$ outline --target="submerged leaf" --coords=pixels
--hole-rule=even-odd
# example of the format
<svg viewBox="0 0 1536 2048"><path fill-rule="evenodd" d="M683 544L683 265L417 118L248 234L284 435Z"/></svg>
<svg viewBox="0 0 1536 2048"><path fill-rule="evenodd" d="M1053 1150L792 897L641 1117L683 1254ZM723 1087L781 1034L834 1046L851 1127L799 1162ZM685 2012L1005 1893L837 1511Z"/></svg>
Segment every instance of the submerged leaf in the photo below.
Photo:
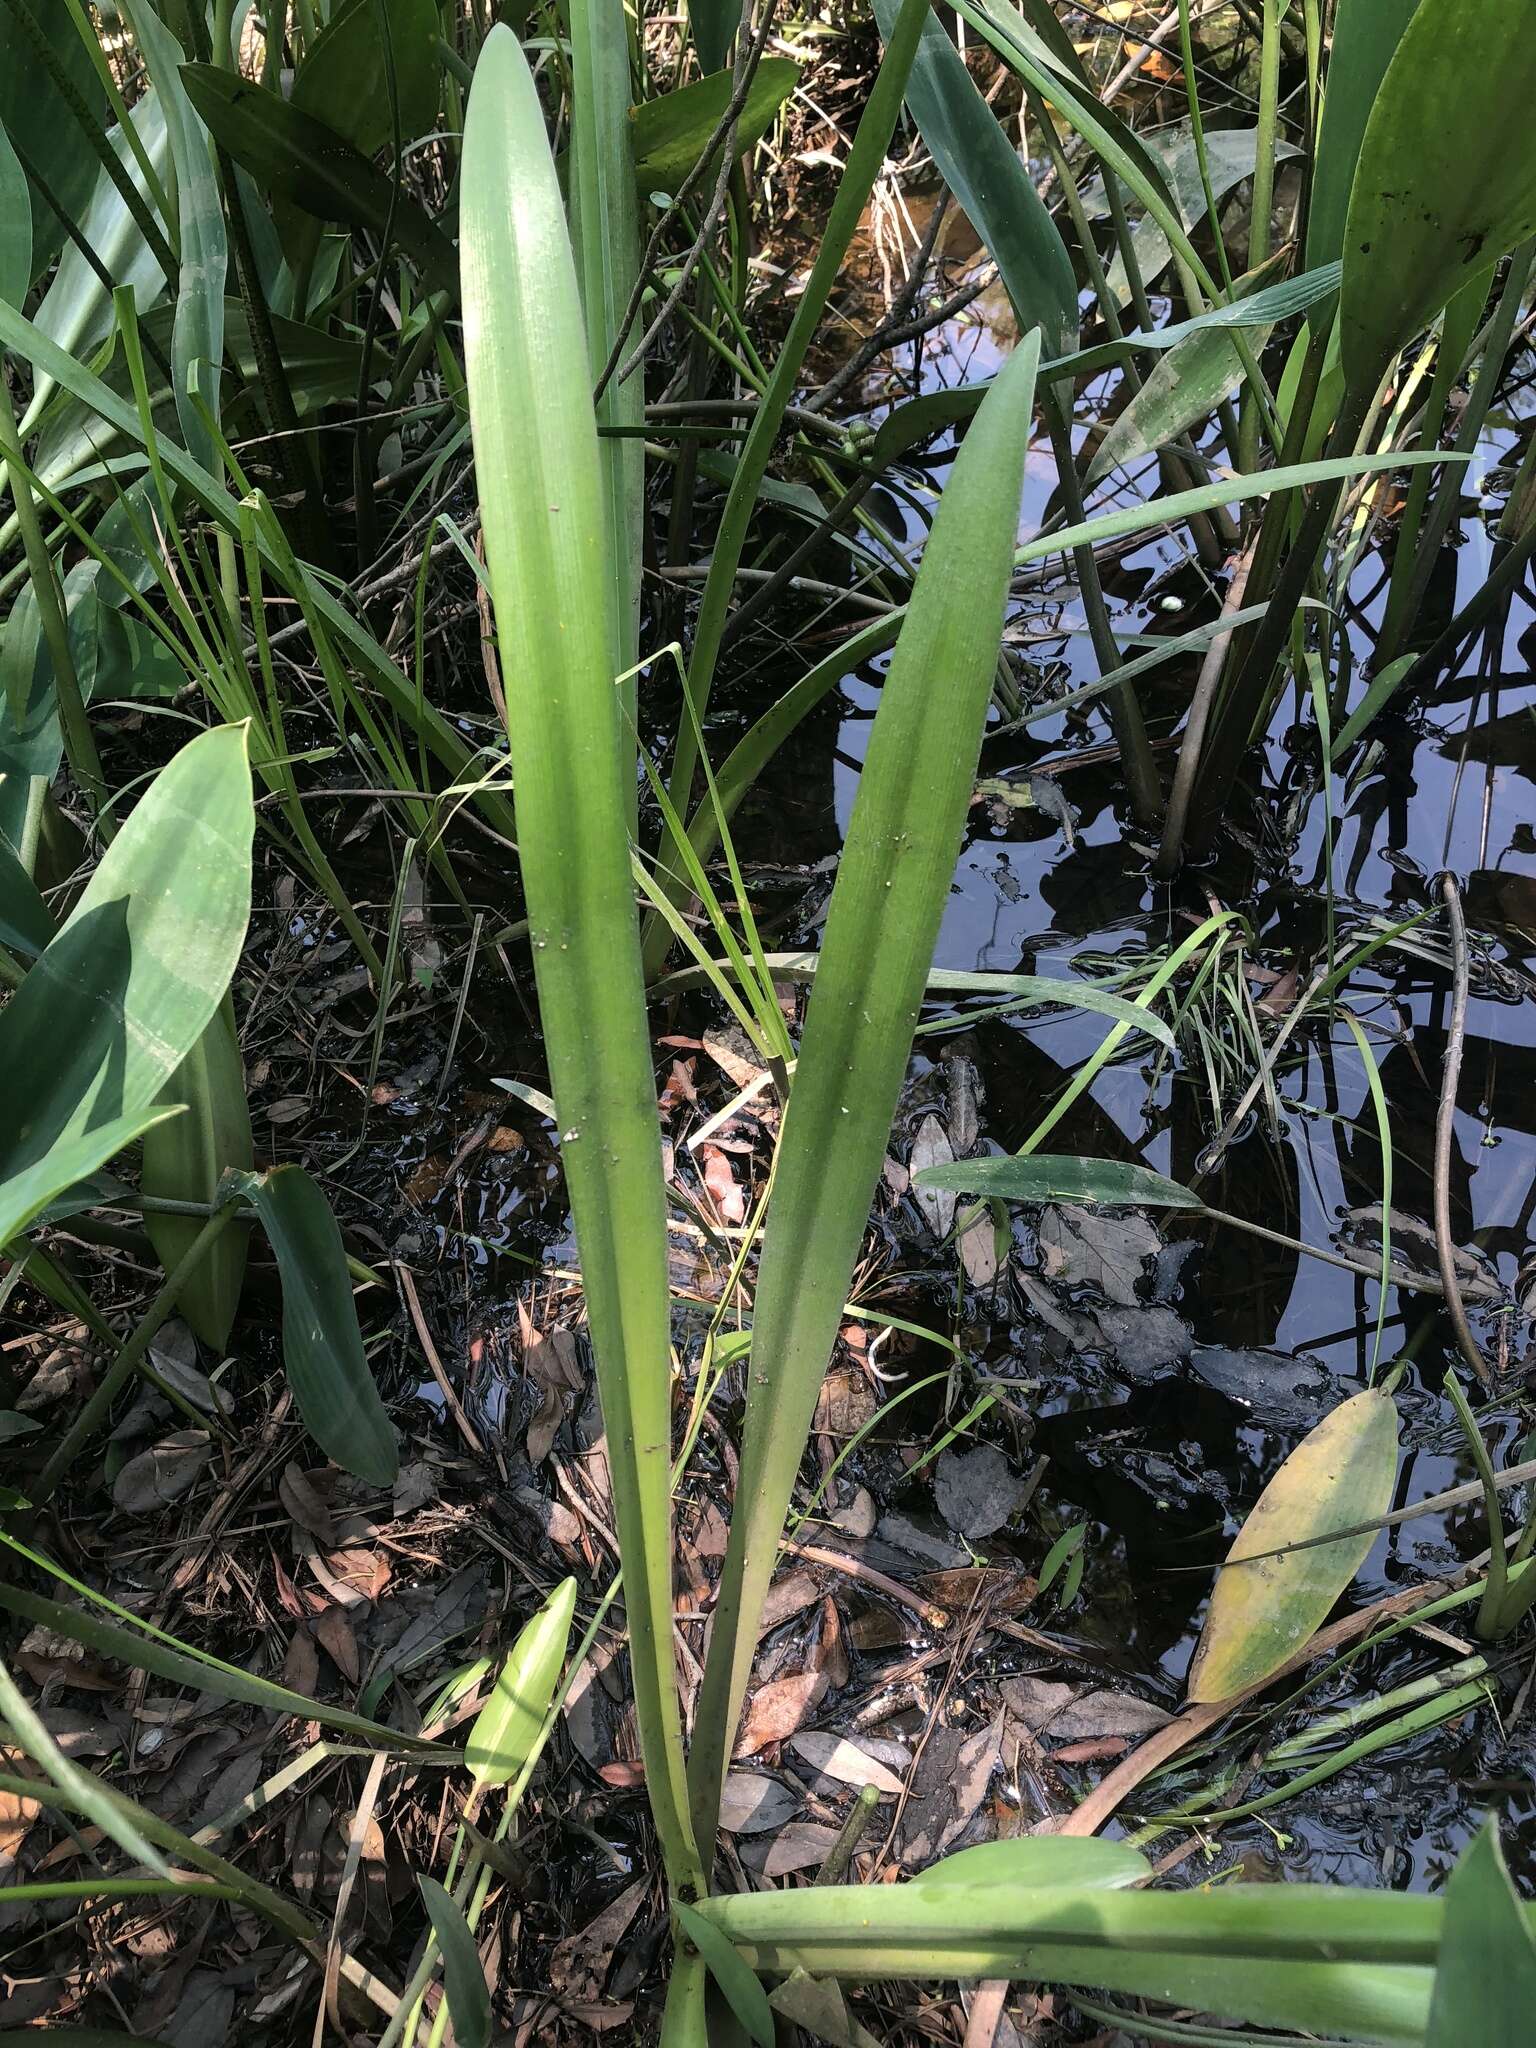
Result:
<svg viewBox="0 0 1536 2048"><path fill-rule="evenodd" d="M1377 1518L1389 1509L1396 1475L1397 1417L1391 1397L1372 1389L1341 1404L1291 1452L1250 1512L1219 1573L1189 1677L1189 1697L1196 1703L1219 1702L1260 1684L1311 1638L1360 1567L1375 1541L1373 1530L1277 1555L1263 1555Z"/></svg>
<svg viewBox="0 0 1536 2048"><path fill-rule="evenodd" d="M1078 1158L1070 1155L1033 1154L984 1157L925 1167L915 1177L921 1186L1034 1203L1057 1201L1119 1203L1200 1210L1205 1205L1193 1191L1157 1173L1133 1163Z"/></svg>

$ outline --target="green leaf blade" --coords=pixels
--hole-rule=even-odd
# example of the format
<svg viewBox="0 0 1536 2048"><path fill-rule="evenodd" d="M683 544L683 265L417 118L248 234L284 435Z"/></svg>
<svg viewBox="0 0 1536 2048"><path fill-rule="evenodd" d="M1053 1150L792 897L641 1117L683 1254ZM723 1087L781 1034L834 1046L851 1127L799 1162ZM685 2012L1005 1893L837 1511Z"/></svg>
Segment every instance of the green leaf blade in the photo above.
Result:
<svg viewBox="0 0 1536 2048"><path fill-rule="evenodd" d="M875 720L829 914L775 1170L776 1178L759 1273L741 1474L698 1713L690 1772L696 1835L709 1839L785 1515L883 1157L963 833L1000 637L1031 424L1039 338L1034 332L1010 356L964 443L939 507Z"/></svg>

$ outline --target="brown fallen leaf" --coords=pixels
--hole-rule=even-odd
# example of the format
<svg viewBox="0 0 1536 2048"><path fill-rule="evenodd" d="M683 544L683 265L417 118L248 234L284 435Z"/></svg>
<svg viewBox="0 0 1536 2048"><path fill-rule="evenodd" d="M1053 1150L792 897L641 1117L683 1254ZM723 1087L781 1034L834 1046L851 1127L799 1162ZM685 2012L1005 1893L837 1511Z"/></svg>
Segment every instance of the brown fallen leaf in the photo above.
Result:
<svg viewBox="0 0 1536 2048"><path fill-rule="evenodd" d="M732 1224L744 1223L746 1212L745 1198L737 1182L728 1157L717 1145L705 1143L698 1148L697 1157L706 1187L723 1221Z"/></svg>
<svg viewBox="0 0 1536 2048"><path fill-rule="evenodd" d="M782 1576L772 1584L764 1601L759 1635L763 1636L815 1603L820 1593L820 1581L808 1570L795 1570Z"/></svg>
<svg viewBox="0 0 1536 2048"><path fill-rule="evenodd" d="M777 1877L822 1865L838 1838L838 1830L816 1822L794 1821L774 1836L744 1845L742 1861L765 1877Z"/></svg>
<svg viewBox="0 0 1536 2048"><path fill-rule="evenodd" d="M360 1677L360 1660L355 1634L344 1610L339 1606L331 1606L315 1617L312 1625L315 1636L346 1679L355 1685Z"/></svg>
<svg viewBox="0 0 1536 2048"><path fill-rule="evenodd" d="M295 1523L312 1535L327 1549L334 1547L336 1540L335 1526L328 1505L318 1489L296 1463L288 1463L279 1479L278 1494L284 1509Z"/></svg>
<svg viewBox="0 0 1536 2048"><path fill-rule="evenodd" d="M756 1835L780 1828L800 1811L802 1800L790 1788L774 1777L750 1772L732 1771L727 1774L722 1791L719 1825L725 1832L741 1835Z"/></svg>
<svg viewBox="0 0 1536 2048"><path fill-rule="evenodd" d="M537 1468L548 1456L566 1412L566 1397L581 1390L584 1383L577 1341L572 1331L557 1326L546 1333L538 1331L524 1302L518 1304L523 1372L538 1392L539 1406L527 1430L526 1447L530 1464Z"/></svg>
<svg viewBox="0 0 1536 2048"><path fill-rule="evenodd" d="M735 1752L738 1757L754 1755L771 1744L785 1740L797 1730L804 1718L826 1690L827 1678L824 1672L812 1671L773 1680L759 1687L749 1705L742 1733Z"/></svg>
<svg viewBox="0 0 1536 2048"><path fill-rule="evenodd" d="M212 1455L211 1439L205 1430L182 1430L174 1433L132 1458L121 1468L111 1487L113 1503L125 1513L149 1514L182 1498L194 1487Z"/></svg>
<svg viewBox="0 0 1536 2048"><path fill-rule="evenodd" d="M789 1747L821 1774L843 1784L857 1787L872 1786L884 1797L900 1797L904 1784L896 1774L853 1742L829 1732L803 1731L790 1737Z"/></svg>
<svg viewBox="0 0 1536 2048"><path fill-rule="evenodd" d="M312 1697L318 1683L319 1673L318 1654L314 1640L307 1628L301 1627L294 1631L287 1648L281 1674L281 1683L293 1691Z"/></svg>
<svg viewBox="0 0 1536 2048"><path fill-rule="evenodd" d="M552 1951L548 1966L550 1987L564 1999L587 2003L599 2000L617 1945L623 1940L648 1892L650 1879L644 1875L619 1894L581 1929L559 1941Z"/></svg>
<svg viewBox="0 0 1536 2048"><path fill-rule="evenodd" d="M0 1876L8 1878L17 1856L32 1825L42 1811L41 1802L16 1793L0 1792ZM16 1760L12 1752L3 1752L6 1770L13 1770Z"/></svg>

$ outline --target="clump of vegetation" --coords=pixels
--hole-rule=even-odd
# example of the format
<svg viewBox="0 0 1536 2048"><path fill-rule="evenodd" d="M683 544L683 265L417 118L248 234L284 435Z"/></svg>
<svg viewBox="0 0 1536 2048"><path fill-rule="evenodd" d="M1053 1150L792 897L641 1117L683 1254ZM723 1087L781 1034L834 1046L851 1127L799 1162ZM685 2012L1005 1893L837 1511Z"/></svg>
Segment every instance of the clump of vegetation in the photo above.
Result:
<svg viewBox="0 0 1536 2048"><path fill-rule="evenodd" d="M1336 789L1470 640L1493 647L1536 544L1527 449L1476 590L1437 613L1437 573L1477 439L1497 402L1536 263L1536 38L1497 0L1178 6L1110 77L1076 10L1044 0L876 0L871 14L701 2L686 19L594 0L541 11L462 0L0 2L0 452L7 494L0 540L0 1235L19 1366L0 1387L5 1840L20 1931L162 1901L173 1941L218 1925L263 1959L256 2027L479 2048L510 2022L488 1901L531 1894L519 1837L562 1712L624 1645L638 1754L609 1760L609 1789L643 1793L666 1891L665 1984L633 2020L669 2044L873 2039L842 1986L1032 1981L1146 2039L1209 2040L1229 2024L1441 2048L1525 2038L1536 1942L1491 1824L1473 1835L1440 1898L1308 1883L1183 1886L1144 1852L1176 1827L1197 1842L1481 1704L1536 1594L1536 1515L1507 1541L1499 1498L1532 1470L1494 1460L1451 1372L1472 1482L1396 1511L1400 1402L1414 1354L1384 1355L1389 1291L1439 1294L1466 1368L1495 1390L1449 1199L1471 950L1457 880L1405 916L1358 916L1332 878ZM896 1884L854 1858L890 1770L847 1741L811 1752L861 1788L811 1882L747 1884L732 1841L733 1758L788 1739L846 1651L828 1599L822 1663L774 1720L759 1655L788 1524L796 1541L874 1422L857 1420L794 1505L893 1168L965 1284L983 1285L1011 1244L1010 1209L1141 1220L1124 1310L1157 1214L1331 1260L1377 1291L1364 1385L1293 1435L1215 1577L1182 1708L1046 1830L961 1842L976 1807ZM569 1317L589 1343L603 1431L600 1505L559 1512L467 1410L398 1247L338 1221L329 1198L398 1098L380 1077L401 1009L427 1028L440 1104L487 956L536 1028L513 1093L543 1120ZM1162 954L1111 953L1093 974L947 972L935 963L974 804L1032 807L1073 835L1059 779L978 776L988 740L1052 722L1081 742L1104 716L1122 861L1181 888L1264 828L1277 719L1299 766L1294 830L1323 810L1317 959L1256 1001L1251 927L1212 895ZM436 1607L364 1670L354 1554L438 1487L401 1438L369 1296L392 1292L463 1446L544 1521L544 1548L510 1549L523 1625ZM1328 1252L1203 1193L1256 1103L1278 1124L1281 1065L1317 1026L1358 1056L1381 1173L1368 1248ZM172 1625L189 1568L126 1605L71 1521L99 1492L150 1529L217 1471L190 1573L250 1489L273 1488L324 1599L283 1572L287 1659ZM60 1723L57 1694L127 1668L173 1727L189 1693L318 1730L199 1819L122 1789L118 1751ZM795 949L740 851L748 821L841 683L884 664L812 951ZM249 1070L250 1017L290 938L340 963L366 1014L343 1069L361 1110L320 1173L283 1156L279 1110ZM957 1117L903 1167L889 1157L917 1045L990 1018L1108 1025L1006 1152ZM1392 1112L1355 992L1374 960L1420 947L1443 918L1450 991L1427 1266L1400 1242ZM731 1037L734 1096L698 1133L690 1226L720 1269L704 1292L679 1282L656 1074L686 993ZM1202 1143L1182 1179L1071 1143L1064 1120L1128 1048L1198 1077ZM1483 1648L1272 1738L1279 1681L1344 1674L1367 1652L1465 1608ZM1383 1528L1475 1498L1492 1548L1474 1564L1336 1614ZM1117 548L1178 533L1206 586L1202 620L1131 652L1112 602ZM840 291L874 257L907 144L924 156L933 216L911 271L839 362ZM347 1771L352 1819L328 1921L307 1872L260 1852L273 1817ZM677 1502L707 1440L730 1482L715 1572L689 1570L709 1626L679 1649ZM378 1947L348 1914L387 1776L403 1810L409 1940ZM1065 692L1017 659L1043 576L1069 574L1095 673ZM996 291L994 374L902 391L899 358ZM1350 581L1391 500L1392 545L1365 673L1358 673ZM1252 61L1253 120L1236 125L1208 78L1216 12ZM1091 1564L1084 1522L1049 1531L1037 1591L1070 1608ZM836 178L798 160L818 62L840 89ZM982 251L961 289L925 300L948 220L963 211ZM983 1593L982 1542L1031 1498L984 1468L1002 1500L955 1509ZM252 1432L231 1395L275 1322L274 1403ZM715 1138L755 1103L764 1170L744 1191ZM983 1380L905 1475L946 1457L1002 1397ZM1155 54L1175 120L1139 127L1119 97ZM31 1377L41 1316L63 1315L86 1367ZM584 1379L573 1340L541 1380L550 1440ZM109 1984L85 1955L54 2015L94 2025ZM361 802L385 852L366 881L342 821ZM1052 497L1020 540L1029 464L1050 451ZM1101 1833L1142 1786L1153 1800L1127 1840ZM347 1706L323 1696L316 1642L346 1682ZM861 1559L869 1584L949 1620ZM820 221L786 232L785 190ZM761 687L770 641L795 670Z"/></svg>

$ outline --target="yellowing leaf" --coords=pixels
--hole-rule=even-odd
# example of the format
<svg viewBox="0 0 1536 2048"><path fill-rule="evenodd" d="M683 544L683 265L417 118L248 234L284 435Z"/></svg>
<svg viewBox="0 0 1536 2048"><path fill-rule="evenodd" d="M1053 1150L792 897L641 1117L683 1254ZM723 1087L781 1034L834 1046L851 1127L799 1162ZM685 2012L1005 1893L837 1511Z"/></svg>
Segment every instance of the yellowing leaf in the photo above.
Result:
<svg viewBox="0 0 1536 2048"><path fill-rule="evenodd" d="M1261 1683L1314 1634L1362 1564L1375 1538L1372 1530L1319 1543L1315 1541L1388 1512L1396 1471L1396 1412L1390 1396L1371 1390L1346 1401L1309 1433L1284 1462L1246 1520L1217 1579L1189 1680L1189 1696L1196 1703L1219 1702Z"/></svg>

